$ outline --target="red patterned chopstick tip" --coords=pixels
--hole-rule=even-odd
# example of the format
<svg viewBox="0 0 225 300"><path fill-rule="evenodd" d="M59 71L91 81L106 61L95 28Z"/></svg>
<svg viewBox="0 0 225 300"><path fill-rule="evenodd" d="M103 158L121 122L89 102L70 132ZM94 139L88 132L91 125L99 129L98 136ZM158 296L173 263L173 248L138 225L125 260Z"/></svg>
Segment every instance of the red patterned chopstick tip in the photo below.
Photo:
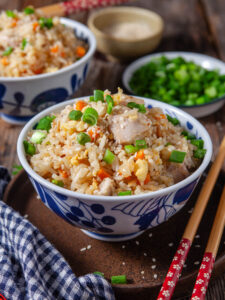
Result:
<svg viewBox="0 0 225 300"><path fill-rule="evenodd" d="M93 8L101 7L110 6L121 4L129 1L127 0L72 0L70 1L66 1L61 3L61 4L66 15L72 14L73 13L77 13L83 11L89 10Z"/></svg>
<svg viewBox="0 0 225 300"><path fill-rule="evenodd" d="M174 257L167 274L162 287L158 296L157 300L167 300L171 299L174 290L177 282L181 274L183 267L185 261L188 253L191 246L191 241L188 239L182 239Z"/></svg>
<svg viewBox="0 0 225 300"><path fill-rule="evenodd" d="M191 300L201 300L205 299L206 291L208 286L212 271L215 259L212 253L205 253L201 264L197 278L195 284L192 295Z"/></svg>

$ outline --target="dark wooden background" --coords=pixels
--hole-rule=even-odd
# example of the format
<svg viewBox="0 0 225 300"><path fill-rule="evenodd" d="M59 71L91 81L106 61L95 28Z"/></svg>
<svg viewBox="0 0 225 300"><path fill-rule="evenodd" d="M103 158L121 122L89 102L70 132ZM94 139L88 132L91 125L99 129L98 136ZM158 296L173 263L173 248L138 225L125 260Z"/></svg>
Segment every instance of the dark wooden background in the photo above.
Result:
<svg viewBox="0 0 225 300"><path fill-rule="evenodd" d="M132 1L129 5L147 8L160 14L163 18L165 22L165 29L162 41L156 52L166 50L173 51L188 51L197 52L210 55L216 57L225 61L225 37L224 33L225 27L225 0L141 0L139 1ZM102 54L96 53L92 63L88 77L81 89L74 96L83 96L91 94L94 88L116 90L117 86L121 86L121 74L126 66L117 62L108 61ZM0 119L0 165L4 165L11 170L13 164L19 162L16 153L16 143L21 127L10 125ZM198 120L206 127L212 139L214 148L213 159L225 132L225 106L214 114ZM0 0L0 10L5 9L16 9L20 10L24 7L31 4L35 7L39 7L57 2L52 0L37 0L33 1L25 0ZM220 278L216 283L211 286L207 294L207 300L221 300L225 299L224 282L224 278ZM85 23L88 17L90 12L84 12L70 17ZM223 168L225 171L225 163Z"/></svg>

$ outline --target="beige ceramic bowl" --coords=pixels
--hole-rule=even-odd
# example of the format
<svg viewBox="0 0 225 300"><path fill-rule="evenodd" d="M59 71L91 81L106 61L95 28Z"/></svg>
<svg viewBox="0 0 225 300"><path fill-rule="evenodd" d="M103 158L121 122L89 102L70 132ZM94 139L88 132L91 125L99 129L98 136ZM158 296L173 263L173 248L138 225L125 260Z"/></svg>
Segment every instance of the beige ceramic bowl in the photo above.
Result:
<svg viewBox="0 0 225 300"><path fill-rule="evenodd" d="M157 14L149 10L136 7L114 7L110 8L106 8L96 12L91 15L88 20L88 26L95 35L97 42L97 49L105 54L120 60L129 60L149 53L157 47L161 39L164 25L161 17Z"/></svg>

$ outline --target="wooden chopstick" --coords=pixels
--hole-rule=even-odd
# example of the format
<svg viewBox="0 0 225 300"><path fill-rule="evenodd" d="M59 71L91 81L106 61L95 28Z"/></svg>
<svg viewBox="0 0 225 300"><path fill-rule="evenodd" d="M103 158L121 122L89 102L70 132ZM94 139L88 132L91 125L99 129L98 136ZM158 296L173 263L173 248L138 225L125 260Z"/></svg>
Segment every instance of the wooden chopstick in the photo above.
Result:
<svg viewBox="0 0 225 300"><path fill-rule="evenodd" d="M101 7L117 5L130 1L128 0L72 0L68 1L62 2L59 3L39 8L40 11L46 16L50 17L57 16L61 17L69 15L74 13L78 13L78 12L90 10L94 8Z"/></svg>
<svg viewBox="0 0 225 300"><path fill-rule="evenodd" d="M199 195L192 214L189 220L182 238L172 262L169 269L161 289L159 294L157 300L167 300L171 299L174 290L177 282L181 274L185 261L198 227L201 220L210 196L218 176L225 157L225 135L222 141L217 155L212 165Z"/></svg>
<svg viewBox="0 0 225 300"><path fill-rule="evenodd" d="M191 300L203 300L205 297L208 285L215 260L222 235L224 229L225 221L225 185L222 194L220 200L213 225L207 245L205 251L203 258L197 277L193 291L192 295Z"/></svg>

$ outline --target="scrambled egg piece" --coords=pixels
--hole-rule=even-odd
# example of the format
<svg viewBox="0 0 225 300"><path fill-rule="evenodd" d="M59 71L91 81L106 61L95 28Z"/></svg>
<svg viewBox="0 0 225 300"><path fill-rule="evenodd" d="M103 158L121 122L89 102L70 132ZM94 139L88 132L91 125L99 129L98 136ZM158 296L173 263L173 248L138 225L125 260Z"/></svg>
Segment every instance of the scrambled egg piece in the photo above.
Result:
<svg viewBox="0 0 225 300"><path fill-rule="evenodd" d="M148 173L148 164L146 160L138 159L135 164L135 174L138 179L140 182L144 182L144 180L145 180Z"/></svg>

